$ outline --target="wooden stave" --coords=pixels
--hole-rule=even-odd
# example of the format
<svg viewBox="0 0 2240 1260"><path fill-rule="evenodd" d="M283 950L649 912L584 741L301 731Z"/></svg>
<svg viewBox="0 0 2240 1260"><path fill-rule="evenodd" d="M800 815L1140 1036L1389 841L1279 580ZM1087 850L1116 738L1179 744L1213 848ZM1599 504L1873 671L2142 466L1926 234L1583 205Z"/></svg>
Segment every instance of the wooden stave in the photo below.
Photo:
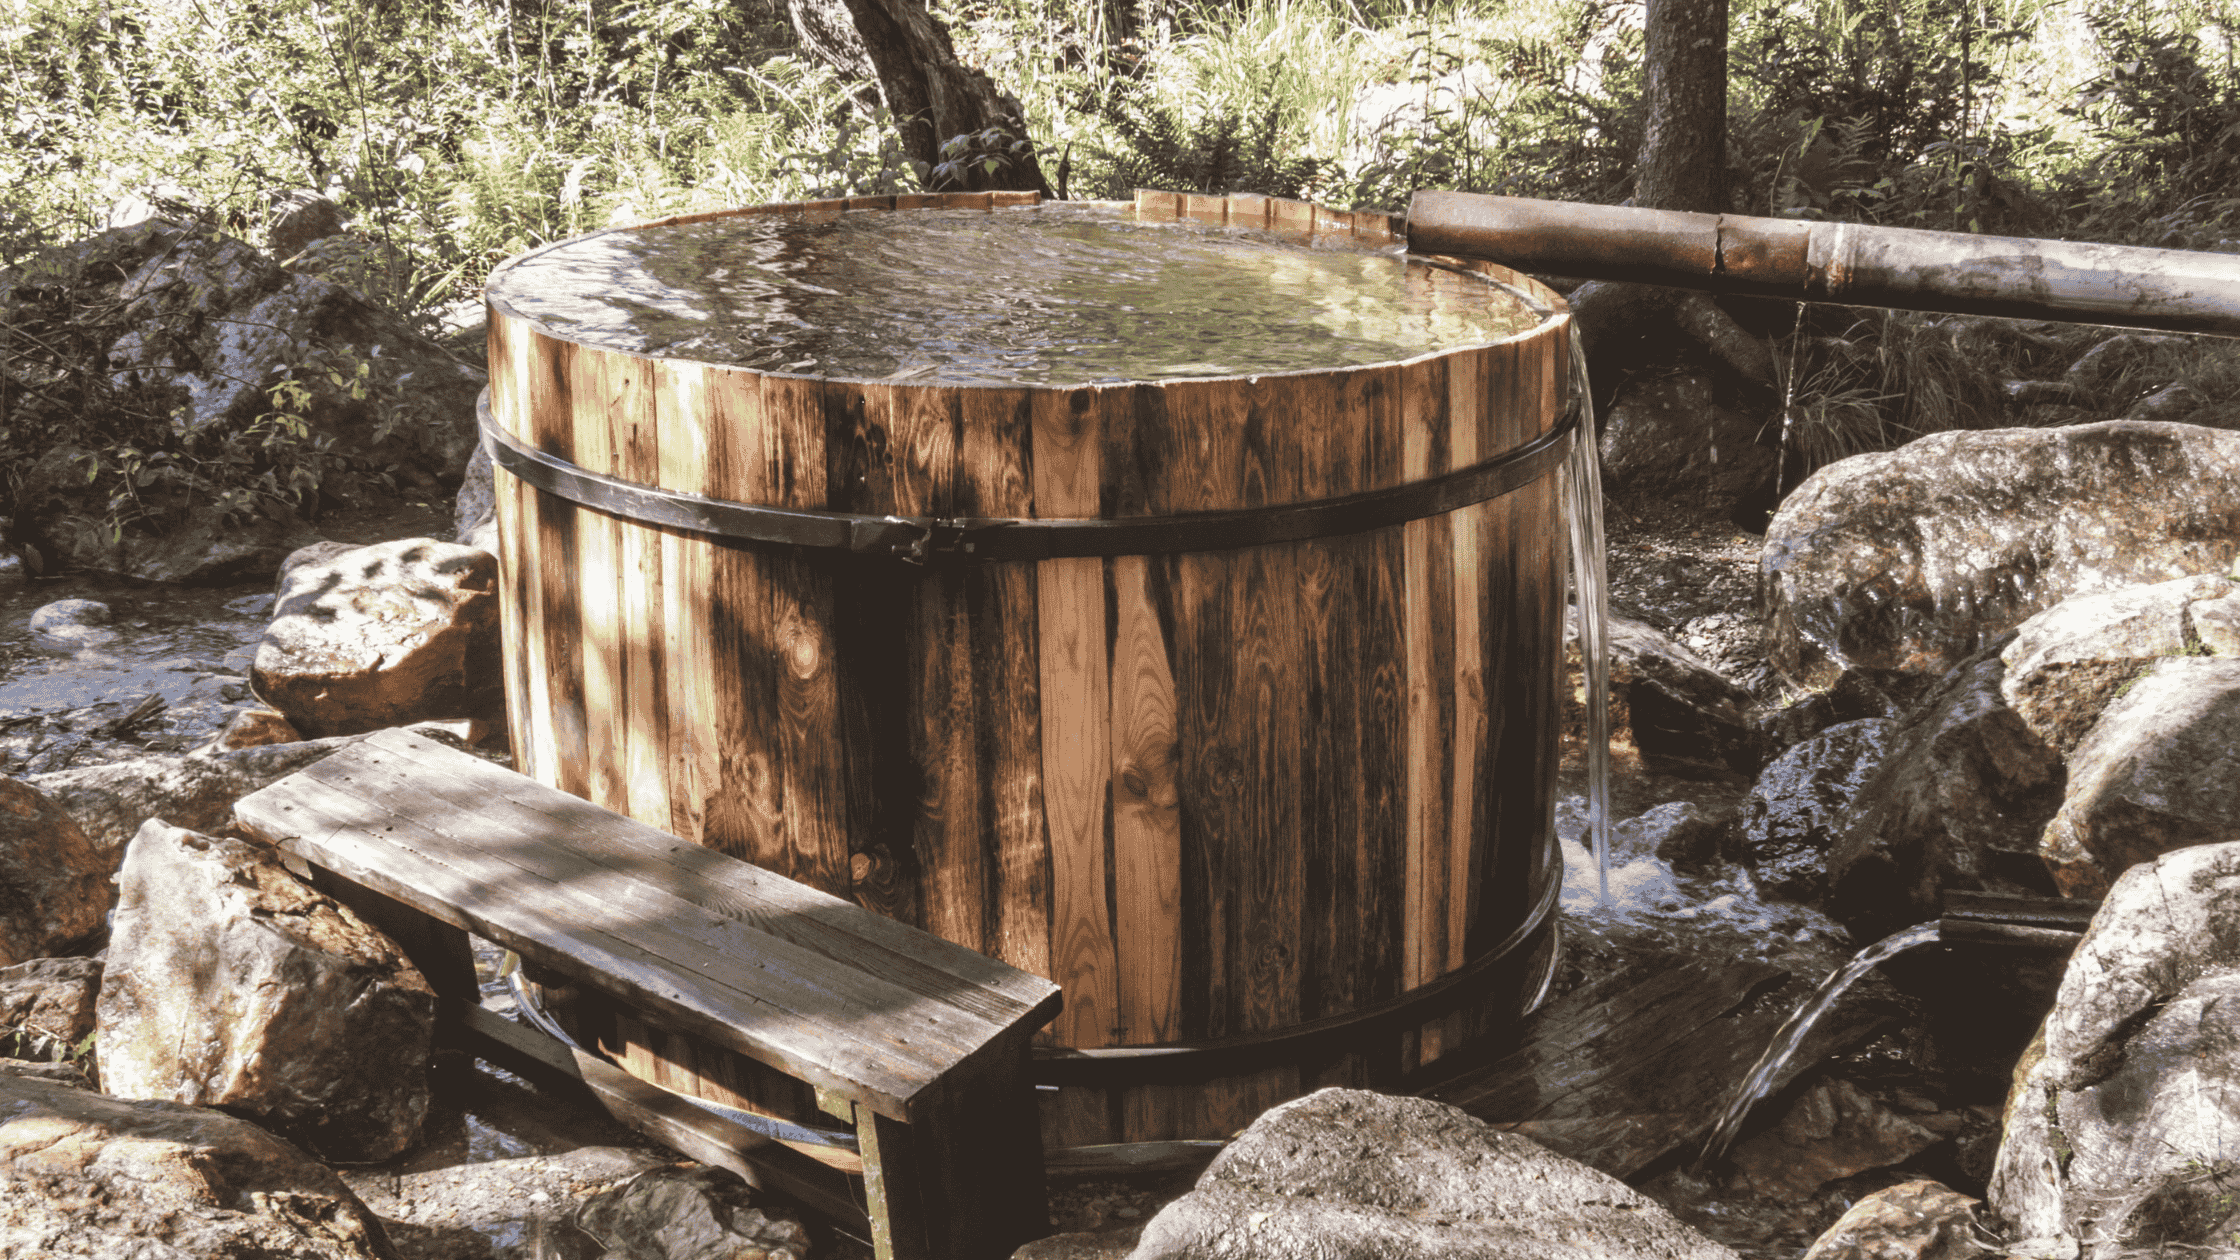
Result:
<svg viewBox="0 0 2240 1260"><path fill-rule="evenodd" d="M1441 881L1439 873L1471 862L1479 819L1493 813L1545 823L1552 813L1552 780L1524 793L1522 808L1489 802L1453 786L1470 772L1468 751L1413 740L1403 800L1380 789L1353 816L1407 818L1416 895L1402 907L1399 938L1415 946L1395 976L1392 962L1370 968L1366 990L1322 995L1283 985L1273 1000L1256 1002L1235 983L1235 942L1305 913L1281 898L1253 900L1250 925L1228 905L1180 903L1225 881L1177 879L1168 864L1188 849L1207 875L1235 874L1236 861L1204 841L1186 843L1188 808L1158 805L1161 792L1185 793L1170 781L1187 748L1237 760L1245 750L1316 745L1317 782L1339 782L1349 758L1319 729L1288 719L1224 738L1220 691L1237 680L1213 678L1201 652L1177 661L1174 591L1228 588L1266 624L1303 573L1347 578L1349 606L1384 611L1353 628L1392 651L1392 610L1406 603L1398 637L1407 643L1418 681L1403 688L1388 676L1356 681L1342 703L1390 721L1394 711L1415 716L1402 724L1429 730L1429 714L1450 712L1455 697L1483 694L1464 680L1505 677L1487 643L1456 662L1454 586L1458 573L1467 599L1479 552L1499 558L1525 580L1525 610L1492 608L1493 580L1477 580L1476 618L1482 626L1512 625L1530 656L1535 642L1547 665L1543 684L1519 694L1532 741L1552 748L1555 672L1562 590L1560 535L1552 528L1555 479L1552 475L1517 493L1448 517L1466 518L1459 536L1447 516L1349 538L1241 549L1241 563L1209 554L992 564L961 574L922 578L908 600L877 592L875 583L895 584L889 565L867 582L861 561L822 559L688 538L668 529L653 551L664 568L694 556L724 591L770 594L768 629L784 628L766 654L810 669L781 669L779 716L790 740L785 770L734 763L706 744L752 741L753 705L743 703L758 679L730 677L721 690L684 681L718 655L743 659L755 636L736 627L722 638L685 608L663 625L684 664L665 683L669 707L693 708L691 696L705 697L727 727L718 737L676 740L655 759L670 766L668 792L632 799L626 786L639 780L628 765L572 763L590 773L570 775L571 751L612 746L587 706L633 666L626 647L601 641L612 623L594 615L587 629L572 627L552 592L564 575L539 548L540 565L508 583L507 625L525 647L508 655L523 674L533 673L537 653L525 646L540 624L559 639L544 650L544 677L531 680L515 704L516 731L539 735L525 760L539 776L585 794L621 812L659 809L648 821L934 930L1038 974L1052 974L1051 957L1066 959L1069 1013L1045 1040L1087 1046L1135 1042L1126 1019L1148 1021L1154 1042L1256 1030L1333 1012L1312 1000L1353 1005L1376 1002L1461 965L1477 888L1517 882L1489 868L1481 878ZM1249 381L1180 381L1067 390L932 389L948 399L934 404L907 387L817 381L636 356L569 343L492 302L493 399L501 393L501 377L546 368L576 410L583 408L566 370L583 357L636 359L652 377L639 391L652 399L700 400L673 403L652 428L665 433L686 409L703 412L705 435L721 452L696 483L674 481L678 460L615 458L626 447L608 416L575 417L572 426L523 416L524 406L499 412L506 431L599 472L748 501L898 514L1081 515L1133 515L1313 498L1412 480L1512 446L1550 426L1560 414L1564 382L1560 368L1569 319L1556 295L1492 264L1443 260L1485 272L1529 292L1558 313L1534 330L1488 348L1450 352L1397 366L1271 375ZM1273 1102L1318 1084L1390 1082L1449 1044L1502 1021L1501 1011L1451 1016L1423 1030L1398 1030L1392 1049L1251 1074L1216 1092L1195 1086L1146 1085L1105 1094L1071 1087L1047 1105L1047 1135L1056 1145L1225 1134ZM973 689L956 686L958 665L998 668L1010 719L996 725L1017 737L1030 719L1043 726L1038 736L1011 741L1000 756L1006 804L964 826L956 817L975 795L959 788L976 762L956 737L961 725L976 728L975 745L988 744L980 723L911 723L907 761L946 766L949 776L926 790L946 808L916 811L910 845L849 844L847 837L894 815L894 794L866 793L871 695L900 681L928 709L937 698L951 710ZM1349 449L1317 459L1266 440L1250 451L1221 446L1218 423L1201 430L1201 456L1218 446L1223 456L1197 460L1195 484L1147 485L1140 470L1176 445L1172 434L1144 419L1240 405L1248 425L1255 417L1253 397L1281 396L1292 410L1361 418L1359 426L1294 426L1298 432L1346 435ZM957 914L931 925L899 875L928 849L962 856L950 882L986 886L993 870L1017 896L978 897L978 927ZM540 503L514 485L508 517L567 547L566 557L622 555L621 525L595 512ZM1030 455L983 477L961 475L951 455L972 437L986 438L985 416L1027 411ZM818 635L835 621L891 617L911 628L901 679L889 668L851 677L846 658L877 653L877 644L840 644L843 634ZM1069 760L1052 752L1051 711L1072 703L1081 735L1098 741L1086 761L1111 763L1104 780L1076 773L1074 785L1051 802L1048 766ZM1151 908L1146 922L1169 925L1195 912L1206 940L1222 939L1230 948L1189 950L1183 938L1130 930L1116 907L1122 882ZM653 1076L693 1086L689 1049L647 1055L643 1042L661 1039L646 1029L626 1029L620 1046ZM1111 630L1099 654L1082 635L1072 666L1053 675L1050 664L1067 658L1052 634L1069 608L1076 622L1127 626L1125 643ZM1351 872L1356 892L1372 883L1363 875L1391 869L1390 827L1360 827ZM1032 634L972 630L972 617L956 618L957 607L1034 608ZM1311 667L1281 652L1261 667L1328 684L1343 647L1322 647ZM1331 906L1331 931L1311 938L1321 949L1317 977L1345 978L1343 917ZM1523 403L1512 412L1488 404L1486 391L1453 385L1454 376L1483 380L1490 359L1514 361L1495 373ZM1392 219L1311 209L1318 228L1390 237ZM1356 778L1382 786L1386 751L1357 735L1350 750ZM1114 696L1109 661L1120 648L1132 650L1148 682ZM1069 468L1060 454L1084 413L1104 439ZM1042 835L1054 812L1090 842L1077 852L1056 850ZM1392 906L1372 906L1372 927L1352 934L1357 943L1390 946ZM1344 853L1333 843L1317 854L1325 890L1338 888L1347 872ZM868 457L867 439L876 432L910 457L898 470ZM1250 226L1276 221L1291 204L1242 197ZM1270 893L1305 886L1307 859L1272 855L1297 869L1298 879L1270 881ZM1515 867L1520 853L1545 866L1540 843L1507 846L1505 866ZM579 635L582 676L566 678L571 628ZM1447 427L1457 409L1477 419L1466 434L1450 437ZM1396 570L1417 575L1404 602L1388 580ZM1121 981L1147 964L1154 996ZM1198 813L1222 813L1220 794L1200 790ZM818 731L852 731L835 751ZM1178 720L1172 711L1193 712L1184 695L1197 699L1197 721ZM804 799L819 803L815 817L795 819ZM639 704L640 726L655 727L651 704ZM811 442L823 446L823 460L797 457ZM1259 811L1284 818L1281 802L1261 801ZM960 428L967 402L981 424ZM1030 685L1053 702L1027 704ZM1184 1012L1185 992L1209 1000ZM1219 629L1197 628L1210 644L1221 642ZM566 721L573 713L584 713L580 735ZM1536 548L1530 530L1515 525L1541 522ZM970 842L973 825L981 829L978 855ZM872 759L895 762L890 735L887 752ZM501 372L500 343L512 348ZM1110 975L1117 997L1098 981ZM642 568L647 550L630 552ZM641 657L636 675L652 675ZM746 213L796 209L752 207ZM753 415L769 424L738 423ZM1161 729L1161 714L1178 729Z"/></svg>

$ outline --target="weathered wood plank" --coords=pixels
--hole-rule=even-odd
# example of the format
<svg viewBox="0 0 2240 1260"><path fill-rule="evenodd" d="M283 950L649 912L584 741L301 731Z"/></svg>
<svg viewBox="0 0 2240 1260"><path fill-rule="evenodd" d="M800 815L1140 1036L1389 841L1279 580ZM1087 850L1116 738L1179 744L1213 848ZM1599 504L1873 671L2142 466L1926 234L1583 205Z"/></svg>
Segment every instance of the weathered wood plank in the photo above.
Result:
<svg viewBox="0 0 2240 1260"><path fill-rule="evenodd" d="M617 524L616 563L620 589L621 667L624 707L612 717L626 739L620 754L622 813L663 830L671 826L669 671L664 607L669 579L663 569L663 536L671 531ZM663 474L657 375L653 361L616 358L618 390L607 411L614 475L626 480L658 485Z"/></svg>
<svg viewBox="0 0 2240 1260"><path fill-rule="evenodd" d="M834 576L805 558L787 555L773 558L769 568L768 648L778 662L776 700L787 855L765 855L755 860L822 891L839 894L850 887L851 795L846 761L840 651L835 641ZM750 500L796 507L827 507L826 444L830 440L825 381L765 376L762 391L765 421L759 430L764 445L762 497Z"/></svg>
<svg viewBox="0 0 2240 1260"><path fill-rule="evenodd" d="M803 1079L859 1097L869 1106L901 1116L945 1068L1000 1033L1001 1029L868 976L853 975L810 952L731 921L695 923L691 905L625 879L567 870L567 854L529 839L504 837L497 857L421 823L431 812L425 795L407 815L307 775L298 775L244 802L243 824L354 880L573 974L678 1024ZM289 814L319 818L324 835L294 836ZM491 823L470 813L464 823L487 833Z"/></svg>
<svg viewBox="0 0 2240 1260"><path fill-rule="evenodd" d="M476 810L474 841L532 846L532 855L564 863L546 873L555 877L640 882L700 913L686 918L718 917L869 974L926 999L955 1007L995 1026L1046 1018L1058 1005L1057 985L771 873L703 849L408 732L388 730L304 773L311 778L358 784L354 794L393 789L404 795L439 800L456 810Z"/></svg>

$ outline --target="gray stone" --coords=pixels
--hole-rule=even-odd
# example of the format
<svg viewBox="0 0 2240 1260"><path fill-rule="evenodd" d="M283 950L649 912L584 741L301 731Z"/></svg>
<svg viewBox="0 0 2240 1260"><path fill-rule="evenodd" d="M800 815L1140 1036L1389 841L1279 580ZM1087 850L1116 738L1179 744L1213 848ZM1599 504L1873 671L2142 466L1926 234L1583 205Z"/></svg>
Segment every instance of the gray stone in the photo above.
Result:
<svg viewBox="0 0 2240 1260"><path fill-rule="evenodd" d="M2092 400L2090 393L2067 381L2025 380L2006 380L2002 386L2002 393L2011 404L2024 407L2053 405L2071 407L2088 406Z"/></svg>
<svg viewBox="0 0 2240 1260"><path fill-rule="evenodd" d="M2240 1059L2231 1050L2240 1039L2240 843L2182 849L2133 867L2118 879L2071 958L2041 1035L2017 1069L1988 1198L2012 1237L2076 1237L2095 1260L2138 1254L2218 1254L2240 1221L2230 1187L2240 1163Z"/></svg>
<svg viewBox="0 0 2240 1260"><path fill-rule="evenodd" d="M119 1096L218 1106L254 1120L324 1158L357 1163L387 1159L410 1147L428 1110L434 995L426 982L388 939L284 870L275 851L253 842L204 835L151 820L128 847L96 1018L103 1087Z"/></svg>
<svg viewBox="0 0 2240 1260"><path fill-rule="evenodd" d="M753 1205L753 1192L731 1172L709 1167L679 1168L666 1166L645 1171L625 1184L585 1200L575 1219L576 1227L600 1241L613 1255L646 1260L802 1260L810 1248L808 1233L800 1221Z"/></svg>
<svg viewBox="0 0 2240 1260"><path fill-rule="evenodd" d="M1607 619L1610 672L1610 727L1620 747L1630 743L1649 767L1657 770L1714 769L1752 774L1765 762L1764 741L1750 721L1751 695L1688 648L1647 623L1612 613ZM1566 644L1567 663L1574 676L1574 701L1583 704L1584 686L1579 666L1574 613L1571 635Z"/></svg>
<svg viewBox="0 0 2240 1260"><path fill-rule="evenodd" d="M2091 395L2106 399L2120 393L2134 395L2159 387L2171 378L2194 349L2191 338L2163 334L2115 333L2086 351L2064 372L2064 381Z"/></svg>
<svg viewBox="0 0 2240 1260"><path fill-rule="evenodd" d="M281 196L273 206L266 227L267 251L272 257L283 262L299 254L312 243L344 232L345 222L340 206L330 198L310 190L293 190Z"/></svg>
<svg viewBox="0 0 2240 1260"><path fill-rule="evenodd" d="M0 967L70 953L89 942L99 931L114 894L107 881L110 868L77 824L56 804L31 784L0 775Z"/></svg>
<svg viewBox="0 0 2240 1260"><path fill-rule="evenodd" d="M1164 1208L1145 1229L1132 1260L1355 1260L1647 1260L1732 1260L1734 1253L1693 1232L1652 1201L1617 1180L1436 1101L1327 1088L1266 1112L1218 1156L1191 1193Z"/></svg>
<svg viewBox="0 0 2240 1260"><path fill-rule="evenodd" d="M45 1035L73 1047L93 1031L95 1002L104 965L93 958L72 957L35 959L0 969L0 1028L20 1029Z"/></svg>
<svg viewBox="0 0 2240 1260"><path fill-rule="evenodd" d="M216 1111L166 1102L120 1100L20 1071L0 1071L0 1255L36 1260L82 1257L110 1260L399 1260L380 1223L332 1172L254 1124Z"/></svg>
<svg viewBox="0 0 2240 1260"><path fill-rule="evenodd" d="M1662 803L1639 815L1615 823L1611 829L1613 856L1632 857L1652 855L1682 874L1708 874L1729 863L1741 861L1745 855L1740 844L1739 811L1685 800Z"/></svg>
<svg viewBox="0 0 2240 1260"><path fill-rule="evenodd" d="M2091 729L2110 698L2154 659L2186 654L2240 655L2240 585L2221 575L2207 575L2072 597L2024 621L2001 656L2007 668L2000 688L2009 705L2037 735L2066 757Z"/></svg>
<svg viewBox="0 0 2240 1260"><path fill-rule="evenodd" d="M1998 635L2073 595L2225 570L2240 553L2240 435L2190 425L2117 421L2053 430L2018 429L1937 433L1894 451L1851 457L1817 471L1784 502L1768 529L1760 567L1769 659L1791 682L1824 687L1850 666L1942 674Z"/></svg>
<svg viewBox="0 0 2240 1260"><path fill-rule="evenodd" d="M1828 856L1829 911L1864 942L1939 915L1945 890L2045 894L2044 874L2036 855L2041 829L2059 806L2064 782L2061 759L2005 704L2000 686L2005 666L1995 653L1987 653L1957 669L1891 731L1889 751L1857 796L1858 806Z"/></svg>
<svg viewBox="0 0 2240 1260"><path fill-rule="evenodd" d="M2134 403L2124 414L2123 419L2138 421L2177 421L2188 422L2210 401L2199 390L2181 382L2165 386Z"/></svg>
<svg viewBox="0 0 2240 1260"><path fill-rule="evenodd" d="M271 745L205 756L193 754L144 757L32 776L29 781L74 819L102 860L104 873L114 873L126 846L146 821L158 818L194 830L217 831L230 823L235 801L349 744L349 737Z"/></svg>
<svg viewBox="0 0 2240 1260"><path fill-rule="evenodd" d="M356 549L292 570L260 645L250 679L257 695L308 737L357 733L428 719L496 716L504 703L494 555L473 548L426 538L400 540Z"/></svg>
<svg viewBox="0 0 2240 1260"><path fill-rule="evenodd" d="M71 654L87 648L97 648L115 642L119 634L108 627L112 619L112 612L108 605L89 599L64 599L43 606L33 611L27 625L34 639L34 645L46 650Z"/></svg>
<svg viewBox="0 0 2240 1260"><path fill-rule="evenodd" d="M2240 660L2179 656L2156 661L2109 704L2069 760L2067 789L2059 810L2045 826L2040 852L2063 892L2069 896L2100 897L2126 868L2164 853L2190 846L2240 840L2240 719Z"/></svg>
<svg viewBox="0 0 2240 1260"><path fill-rule="evenodd" d="M1930 1180L1915 1180L1877 1191L1859 1200L1812 1245L1801 1260L1970 1260L1974 1257L1999 1254L2000 1249L1984 1245L1985 1235L1976 1221L1975 1208L1982 1202Z"/></svg>
<svg viewBox="0 0 2240 1260"><path fill-rule="evenodd" d="M1775 455L1756 441L1760 422L1714 401L1712 378L1704 371L1686 371L1637 379L1623 388L1604 416L1600 441L1605 483L1614 495L1623 497L1684 493L1724 501L1738 498L1770 477Z"/></svg>
<svg viewBox="0 0 2240 1260"><path fill-rule="evenodd" d="M506 1158L478 1158L475 1153L461 1152L470 1162L454 1163L435 1155L414 1155L402 1165L339 1169L340 1177L383 1222L407 1260L587 1260L605 1254L605 1248L571 1224L582 1201L674 1158L667 1153L595 1144L574 1147L549 1154L510 1153L537 1149L509 1135L497 1134ZM545 1098L530 1095L538 1105L551 1106Z"/></svg>
<svg viewBox="0 0 2240 1260"><path fill-rule="evenodd" d="M1838 724L1782 753L1758 777L1740 809L1745 856L1762 890L1785 898L1817 903L1826 890L1827 856L1849 824L1860 790L1880 765L1889 748L1896 723L1872 718Z"/></svg>
<svg viewBox="0 0 2240 1260"><path fill-rule="evenodd" d="M1729 1155L1736 1186L1778 1203L1802 1202L1831 1183L1871 1170L1894 1166L1952 1137L1960 1128L1962 1112L1904 1113L1848 1080L1830 1076L1807 1086L1773 1125L1735 1147Z"/></svg>

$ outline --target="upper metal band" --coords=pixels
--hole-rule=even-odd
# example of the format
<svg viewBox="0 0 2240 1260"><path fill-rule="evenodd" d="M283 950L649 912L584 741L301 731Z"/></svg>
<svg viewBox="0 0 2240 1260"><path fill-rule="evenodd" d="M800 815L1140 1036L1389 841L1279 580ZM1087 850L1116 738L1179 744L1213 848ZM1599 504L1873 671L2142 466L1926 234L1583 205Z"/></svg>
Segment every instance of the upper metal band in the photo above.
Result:
<svg viewBox="0 0 2240 1260"><path fill-rule="evenodd" d="M1298 503L1123 519L948 518L887 516L746 504L651 486L603 475L522 443L495 424L486 387L478 401L477 418L483 440L496 464L529 485L598 510L632 520L731 538L894 556L917 564L938 558L1002 561L1207 551L1352 534L1442 514L1501 496L1541 479L1572 452L1581 413L1576 399L1550 430L1502 455L1460 469L1388 488Z"/></svg>

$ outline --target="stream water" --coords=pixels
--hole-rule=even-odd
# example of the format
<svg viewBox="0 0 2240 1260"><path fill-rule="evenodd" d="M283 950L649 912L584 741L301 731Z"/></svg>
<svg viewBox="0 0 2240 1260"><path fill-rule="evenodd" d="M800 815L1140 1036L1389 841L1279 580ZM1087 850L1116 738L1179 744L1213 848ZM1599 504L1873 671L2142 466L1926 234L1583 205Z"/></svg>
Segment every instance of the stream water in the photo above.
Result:
<svg viewBox="0 0 2240 1260"><path fill-rule="evenodd" d="M1599 464L1599 444L1583 342L1575 330L1570 340L1572 387L1578 399L1580 435L1565 466L1564 509L1568 527L1580 651L1586 686L1584 728L1591 849L1595 860L1598 903L1608 906L1611 848L1607 580Z"/></svg>
<svg viewBox="0 0 2240 1260"><path fill-rule="evenodd" d="M824 377L955 385L1060 385L1255 374L1384 363L1505 338L1536 326L1542 316L1520 297L1483 276L1402 257L1398 249L1313 248L1259 233L1180 223L1137 223L1127 210L1093 204L1051 203L1032 209L742 216L700 223L602 232L528 255L493 274L490 295L562 336L635 352Z"/></svg>
<svg viewBox="0 0 2240 1260"><path fill-rule="evenodd" d="M1698 1170L1722 1157L1734 1139L1752 1107L1765 1097L1781 1070L1795 1054L1817 1021L1830 1011L1845 992L1876 967L1902 952L1942 941L1940 923L1932 921L1900 931L1859 951L1846 966L1831 974L1783 1025L1770 1045L1735 1092L1695 1163Z"/></svg>

